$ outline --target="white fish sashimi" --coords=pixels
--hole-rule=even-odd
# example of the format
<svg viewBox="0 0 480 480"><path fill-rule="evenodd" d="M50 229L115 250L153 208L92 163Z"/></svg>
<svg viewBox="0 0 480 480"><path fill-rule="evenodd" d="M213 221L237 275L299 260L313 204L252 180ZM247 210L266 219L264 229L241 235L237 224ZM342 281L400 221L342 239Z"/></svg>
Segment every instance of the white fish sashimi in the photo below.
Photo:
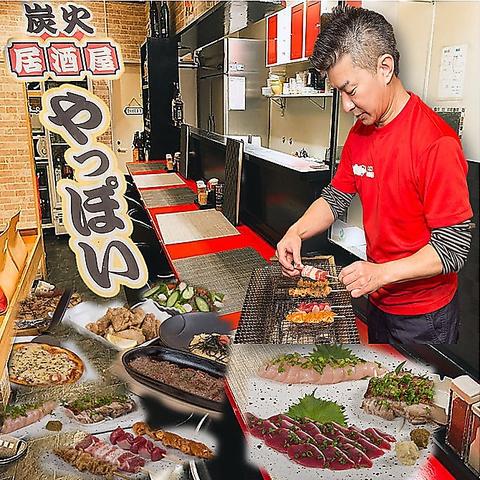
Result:
<svg viewBox="0 0 480 480"><path fill-rule="evenodd" d="M262 366L258 372L258 375L263 378L283 383L294 384L316 384L321 385L334 384L346 381L354 380L358 380L369 377L376 377L382 375L388 371L374 362L361 362L354 366L340 367L333 367L327 364L321 373L313 368L303 368L297 365L284 365L280 368L278 364L269 364Z"/></svg>

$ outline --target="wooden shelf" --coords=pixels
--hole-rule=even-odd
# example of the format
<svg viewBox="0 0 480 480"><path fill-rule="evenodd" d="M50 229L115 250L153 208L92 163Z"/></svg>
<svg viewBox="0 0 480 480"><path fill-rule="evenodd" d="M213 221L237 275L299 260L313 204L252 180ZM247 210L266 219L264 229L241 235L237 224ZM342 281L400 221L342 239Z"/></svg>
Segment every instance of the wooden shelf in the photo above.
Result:
<svg viewBox="0 0 480 480"><path fill-rule="evenodd" d="M39 271L44 275L44 253L43 238L40 229L39 232L33 235L22 235L28 250L28 254L24 268L21 274L15 291L6 313L0 316L0 372L4 372L10 355L11 347L13 343L14 325L19 302L23 300L29 293L34 280Z"/></svg>

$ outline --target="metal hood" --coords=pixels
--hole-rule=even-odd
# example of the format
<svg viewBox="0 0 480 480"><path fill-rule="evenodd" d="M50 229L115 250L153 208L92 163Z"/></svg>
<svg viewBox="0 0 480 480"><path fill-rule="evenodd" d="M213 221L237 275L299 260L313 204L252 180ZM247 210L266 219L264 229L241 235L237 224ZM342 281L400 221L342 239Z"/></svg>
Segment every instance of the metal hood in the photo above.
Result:
<svg viewBox="0 0 480 480"><path fill-rule="evenodd" d="M197 49L239 31L256 22L262 19L267 15L283 8L281 0L269 1L256 1L238 0L236 1L224 1L220 2L192 23L179 32L182 49L182 55L187 53L187 48L192 54Z"/></svg>

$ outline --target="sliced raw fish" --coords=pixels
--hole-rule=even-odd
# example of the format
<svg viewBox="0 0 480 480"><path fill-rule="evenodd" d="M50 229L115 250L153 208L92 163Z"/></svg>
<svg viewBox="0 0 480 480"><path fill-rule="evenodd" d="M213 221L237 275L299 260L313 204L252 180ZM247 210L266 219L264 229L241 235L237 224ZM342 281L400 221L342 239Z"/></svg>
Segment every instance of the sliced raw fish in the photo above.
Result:
<svg viewBox="0 0 480 480"><path fill-rule="evenodd" d="M314 438L315 438L315 435L320 434L321 434L321 431L319 427L313 422L307 422L303 424L302 423L301 427L303 431L304 431Z"/></svg>
<svg viewBox="0 0 480 480"><path fill-rule="evenodd" d="M362 431L362 433L375 445L385 450L390 450L391 446L389 442L382 436L377 433L374 428L368 428Z"/></svg>
<svg viewBox="0 0 480 480"><path fill-rule="evenodd" d="M261 367L258 373L260 377L283 383L302 384L310 383L322 385L339 383L345 381L355 380L382 375L387 371L374 362L361 362L354 366L340 367L333 367L327 364L323 369L321 373L312 368L304 368L298 365L283 365L279 372L279 365L270 363Z"/></svg>
<svg viewBox="0 0 480 480"><path fill-rule="evenodd" d="M292 445L288 447L287 453L290 459L299 464L306 467L315 468L323 468L325 465L325 458L321 451L315 446L310 444L300 444L296 445Z"/></svg>
<svg viewBox="0 0 480 480"><path fill-rule="evenodd" d="M284 414L279 414L268 418L269 421L278 426L280 426L286 428L291 428L291 426L301 427L301 424L297 421L290 417Z"/></svg>
<svg viewBox="0 0 480 480"><path fill-rule="evenodd" d="M289 446L293 444L301 443L301 439L292 431L284 428L278 428L273 432L269 433L264 439L266 445L282 453L286 453Z"/></svg>
<svg viewBox="0 0 480 480"><path fill-rule="evenodd" d="M352 460L357 468L372 468L373 464L372 460L360 449L356 447L349 442L347 438L342 435L338 435L337 439L338 443L338 448L351 460Z"/></svg>
<svg viewBox="0 0 480 480"><path fill-rule="evenodd" d="M330 469L335 470L344 470L348 469L355 468L355 463L350 459L338 448L332 445L330 445L320 450L324 456L326 461L325 466Z"/></svg>
<svg viewBox="0 0 480 480"><path fill-rule="evenodd" d="M376 433L379 435L389 442L392 443L396 442L396 438L376 428L371 427L376 431Z"/></svg>

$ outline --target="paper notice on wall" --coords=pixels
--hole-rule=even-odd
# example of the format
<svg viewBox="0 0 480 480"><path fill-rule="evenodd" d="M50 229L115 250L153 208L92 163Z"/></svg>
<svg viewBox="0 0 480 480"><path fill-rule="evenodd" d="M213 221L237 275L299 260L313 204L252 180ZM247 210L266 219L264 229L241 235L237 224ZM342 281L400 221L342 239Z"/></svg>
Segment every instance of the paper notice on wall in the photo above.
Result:
<svg viewBox="0 0 480 480"><path fill-rule="evenodd" d="M245 77L237 77L229 76L229 91L228 100L229 110L245 110L246 98L246 81Z"/></svg>
<svg viewBox="0 0 480 480"><path fill-rule="evenodd" d="M463 94L466 65L467 45L461 45L444 47L442 53L439 78L438 95L439 99L462 98Z"/></svg>

